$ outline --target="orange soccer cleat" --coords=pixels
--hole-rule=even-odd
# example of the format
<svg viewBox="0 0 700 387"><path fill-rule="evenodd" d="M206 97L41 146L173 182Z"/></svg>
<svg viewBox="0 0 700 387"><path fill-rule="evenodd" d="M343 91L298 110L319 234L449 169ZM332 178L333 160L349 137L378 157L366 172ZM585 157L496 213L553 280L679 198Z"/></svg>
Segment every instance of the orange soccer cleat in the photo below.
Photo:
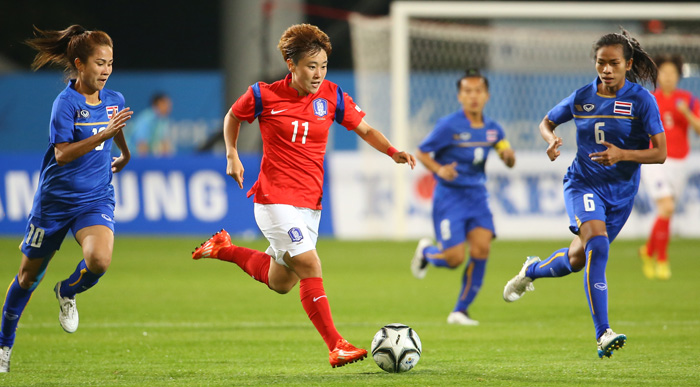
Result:
<svg viewBox="0 0 700 387"><path fill-rule="evenodd" d="M333 368L338 367L364 359L367 355L367 351L361 348L357 348L344 339L339 339L334 349L329 354L329 359L330 363Z"/></svg>
<svg viewBox="0 0 700 387"><path fill-rule="evenodd" d="M203 258L217 258L219 250L223 248L228 247L232 245L231 238L227 231L223 229L222 230L214 234L211 238L204 242L192 252L192 258L196 260Z"/></svg>

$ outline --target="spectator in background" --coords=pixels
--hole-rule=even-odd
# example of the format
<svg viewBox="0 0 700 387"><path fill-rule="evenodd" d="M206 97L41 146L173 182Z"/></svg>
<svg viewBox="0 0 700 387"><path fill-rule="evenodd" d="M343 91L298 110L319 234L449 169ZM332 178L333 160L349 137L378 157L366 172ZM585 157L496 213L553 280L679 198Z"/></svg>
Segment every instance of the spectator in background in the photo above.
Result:
<svg viewBox="0 0 700 387"><path fill-rule="evenodd" d="M675 207L675 202L683 192L685 178L684 166L689 150L689 127L700 135L700 101L688 91L677 88L682 72L683 61L679 55L663 55L655 58L659 71L657 87L653 94L657 100L664 129L666 133L668 158L664 164L655 164L645 165L642 169L642 180L649 195L654 199L657 209L657 215L648 240L639 250L643 265L643 274L650 279L656 278L666 280L672 276L667 257L667 249L670 238L670 223Z"/></svg>
<svg viewBox="0 0 700 387"><path fill-rule="evenodd" d="M130 149L134 149L136 156L165 156L173 153L173 148L169 138L169 116L172 110L172 102L168 95L161 93L156 93L151 98L151 107L143 111L136 116L127 136L128 144Z"/></svg>

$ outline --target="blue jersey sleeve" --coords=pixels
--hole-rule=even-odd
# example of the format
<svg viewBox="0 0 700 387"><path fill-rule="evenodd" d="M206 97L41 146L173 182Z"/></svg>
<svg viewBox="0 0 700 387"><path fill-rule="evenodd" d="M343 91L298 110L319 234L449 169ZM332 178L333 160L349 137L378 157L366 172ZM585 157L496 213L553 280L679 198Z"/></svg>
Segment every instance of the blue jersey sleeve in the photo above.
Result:
<svg viewBox="0 0 700 387"><path fill-rule="evenodd" d="M429 133L419 146L420 151L426 153L435 152L440 150L450 145L451 143L451 137L449 134L449 126L447 125L445 120L440 120L436 125L433 131Z"/></svg>
<svg viewBox="0 0 700 387"><path fill-rule="evenodd" d="M548 119L558 125L562 124L573 119L573 115L572 108L576 92L574 92L550 110L547 114Z"/></svg>
<svg viewBox="0 0 700 387"><path fill-rule="evenodd" d="M115 91L116 96L117 94L118 100L119 111L123 110L125 107L125 99L122 93Z"/></svg>
<svg viewBox="0 0 700 387"><path fill-rule="evenodd" d="M495 123L495 126L498 132L498 136L496 141L494 142L496 143L500 142L500 141L505 139L505 132L501 125L497 123Z"/></svg>
<svg viewBox="0 0 700 387"><path fill-rule="evenodd" d="M652 94L647 91L642 99L643 109L641 109L641 116L640 118L643 124L644 129L649 136L655 135L664 131L663 125L660 116L659 108L655 98L654 98Z"/></svg>
<svg viewBox="0 0 700 387"><path fill-rule="evenodd" d="M76 106L70 102L67 98L58 98L54 103L52 110L50 125L50 143L55 144L75 141L74 140L74 132L73 132L76 114Z"/></svg>

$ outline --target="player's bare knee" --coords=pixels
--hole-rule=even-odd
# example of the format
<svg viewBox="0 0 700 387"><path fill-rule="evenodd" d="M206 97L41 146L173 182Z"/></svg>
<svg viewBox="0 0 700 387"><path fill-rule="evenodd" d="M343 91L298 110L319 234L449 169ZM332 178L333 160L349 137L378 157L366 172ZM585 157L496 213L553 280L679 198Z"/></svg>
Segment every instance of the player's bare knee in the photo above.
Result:
<svg viewBox="0 0 700 387"><path fill-rule="evenodd" d="M675 204L673 200L666 200L668 201L663 201L661 205L659 205L658 210L658 215L663 218L667 219L671 217L673 214L675 210Z"/></svg>
<svg viewBox="0 0 700 387"><path fill-rule="evenodd" d="M111 263L111 255L101 254L96 254L85 258L87 268L92 272L96 274L101 274L106 272L109 267Z"/></svg>
<svg viewBox="0 0 700 387"><path fill-rule="evenodd" d="M585 267L586 260L585 259L585 251L581 250L582 251L573 251L569 250L569 261L573 272L577 272L581 270Z"/></svg>
<svg viewBox="0 0 700 387"><path fill-rule="evenodd" d="M474 246L472 247L471 247L469 252L470 256L476 259L480 259L484 260L487 259L490 253L490 247L488 246Z"/></svg>
<svg viewBox="0 0 700 387"><path fill-rule="evenodd" d="M463 254L453 253L449 253L445 255L445 259L450 268L455 268L459 266L464 262L465 258Z"/></svg>
<svg viewBox="0 0 700 387"><path fill-rule="evenodd" d="M25 289L30 289L37 281L37 277L36 273L32 273L20 271L20 273L18 273L18 283L21 288L27 290Z"/></svg>
<svg viewBox="0 0 700 387"><path fill-rule="evenodd" d="M272 290L279 294L286 294L290 292L293 288L295 284L280 283L276 283L270 282L269 287Z"/></svg>

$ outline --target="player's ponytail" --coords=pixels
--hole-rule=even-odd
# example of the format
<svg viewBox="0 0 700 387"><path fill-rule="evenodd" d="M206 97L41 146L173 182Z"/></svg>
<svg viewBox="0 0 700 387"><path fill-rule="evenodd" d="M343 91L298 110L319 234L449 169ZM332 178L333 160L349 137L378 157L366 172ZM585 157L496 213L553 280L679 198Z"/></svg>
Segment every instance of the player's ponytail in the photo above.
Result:
<svg viewBox="0 0 700 387"><path fill-rule="evenodd" d="M594 47L594 56L601 47L620 44L623 49L623 54L626 61L633 60L631 70L626 72L626 79L634 83L647 82L655 88L658 73L658 69L655 63L648 53L643 49L638 41L629 34L629 32L621 28L621 33L615 33L604 35L597 41Z"/></svg>
<svg viewBox="0 0 700 387"><path fill-rule="evenodd" d="M77 57L82 62L87 62L88 57L92 54L94 47L100 45L113 46L111 38L105 33L101 31L89 31L79 25L73 25L61 31L42 30L34 26L34 38L28 39L24 42L30 47L38 51L31 65L32 70L36 70L50 63L53 63L64 67L66 71L73 72L76 70L74 61Z"/></svg>

